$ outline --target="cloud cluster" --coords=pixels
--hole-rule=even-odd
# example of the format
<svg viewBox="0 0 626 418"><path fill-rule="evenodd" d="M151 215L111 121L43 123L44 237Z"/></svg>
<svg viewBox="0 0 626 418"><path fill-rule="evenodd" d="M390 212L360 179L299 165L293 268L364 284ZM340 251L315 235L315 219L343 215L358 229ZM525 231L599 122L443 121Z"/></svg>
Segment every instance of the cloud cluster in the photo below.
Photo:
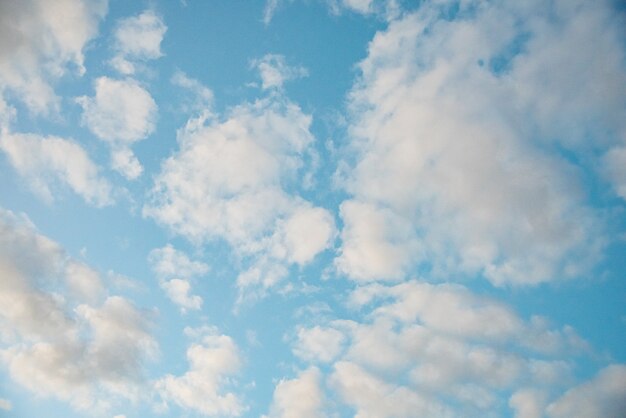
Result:
<svg viewBox="0 0 626 418"><path fill-rule="evenodd" d="M102 413L108 410L113 403L123 399L138 399L142 392L144 362L157 354L158 346L149 331L151 317L123 297L108 295L97 273L87 266L68 257L59 245L38 233L28 219L3 209L0 213L0 271L3 279L0 283L0 302L3 307L0 317L0 363L7 368L13 380L40 396L52 396L69 402L76 408Z"/></svg>
<svg viewBox="0 0 626 418"><path fill-rule="evenodd" d="M94 206L104 206L112 203L112 187L100 174L98 168L79 144L73 140L52 136L12 132L12 124L17 115L17 110L4 100L8 97L20 101L34 114L58 116L60 101L53 89L54 82L70 71L82 75L85 71L83 50L98 31L98 24L107 12L107 0L64 0L53 3L41 0L1 2L0 7L0 148L20 175L24 176L32 189L47 202L54 200L58 185L67 186Z"/></svg>
<svg viewBox="0 0 626 418"><path fill-rule="evenodd" d="M312 367L299 373L296 378L288 380L283 379L277 385L275 389L269 415L262 418L322 418L326 416L323 412L324 399L324 395L320 386L321 373L319 369L315 367Z"/></svg>
<svg viewBox="0 0 626 418"><path fill-rule="evenodd" d="M304 157L314 140L309 130L312 118L279 93L250 103L244 103L229 110L223 119L206 112L201 117L192 119L178 133L179 151L163 162L160 174L156 178L151 200L144 208L145 215L196 243L204 243L219 239L228 243L237 255L249 261L248 268L239 275L237 282L241 290L261 292L276 285L285 277L291 264L304 265L310 262L317 254L330 246L334 235L334 219L327 210L313 205L298 195L300 172L304 164Z"/></svg>
<svg viewBox="0 0 626 418"><path fill-rule="evenodd" d="M160 48L164 36L167 28L162 19L152 10L147 10L136 16L121 19L118 23L114 33L114 49L116 54L110 62L114 69L125 75L129 75L134 74L137 70L137 63L159 58L163 55Z"/></svg>
<svg viewBox="0 0 626 418"><path fill-rule="evenodd" d="M155 388L166 404L172 402L183 408L196 411L204 416L240 416L245 409L240 399L232 392L222 393L222 387L229 382L229 377L237 373L241 366L241 361L238 347L230 337L220 334L213 328L193 329L187 328L186 333L190 336L195 337L197 341L193 342L187 350L186 354L189 364L189 368L182 376L167 375L155 382Z"/></svg>
<svg viewBox="0 0 626 418"><path fill-rule="evenodd" d="M17 172L26 179L33 191L47 202L52 202L55 198L59 184L67 187L80 196L88 203L100 207L113 203L113 188L107 179L102 176L98 167L90 158L82 147L76 141L53 136L42 136L35 134L10 133L7 127L0 131L0 148L7 156L10 162Z"/></svg>
<svg viewBox="0 0 626 418"><path fill-rule="evenodd" d="M175 303L180 306L184 313L187 309L198 310L202 307L203 299L199 296L190 294L191 288L190 279L195 276L199 276L205 274L209 269L207 264L197 261L191 261L187 255L168 244L164 247L155 249L150 252L148 259L159 280L161 288L165 291L168 297Z"/></svg>
<svg viewBox="0 0 626 418"><path fill-rule="evenodd" d="M54 3L44 0L25 0L23 1L3 1L0 5L0 97L8 91L25 104L31 112L42 114L56 113L59 109L59 100L50 84L65 74L70 66L79 74L85 73L83 49L98 32L98 24L107 12L107 0L62 0Z"/></svg>
<svg viewBox="0 0 626 418"><path fill-rule="evenodd" d="M111 147L111 167L129 179L135 179L142 173L143 168L130 149L132 144L149 136L155 129L157 113L157 106L149 92L133 79L118 80L105 77L100 77L94 81L95 97L82 96L76 99L83 109L82 122L92 133L105 142Z"/></svg>
<svg viewBox="0 0 626 418"><path fill-rule="evenodd" d="M620 407L625 388L618 385L624 377L622 366L614 365L606 369L594 380L571 390L551 403L546 402L571 384L574 372L571 362L562 361L563 356L572 357L589 351L587 344L569 327L552 328L539 316L525 321L507 306L495 300L474 294L460 285L433 285L415 281L409 281L395 286L371 285L359 287L349 296L349 307L363 312L364 320L329 320L322 324L299 328L292 346L294 354L307 363L330 369L325 382L338 401L351 407L358 416L374 418L391 417L409 417L417 415L442 417L503 416L511 412L501 399L510 398L509 407L518 411L541 411L539 416L566 416L578 399L581 403L579 410L588 409L591 417L596 410L613 411ZM577 396L580 391L591 396Z"/></svg>
<svg viewBox="0 0 626 418"><path fill-rule="evenodd" d="M360 63L361 76L350 95L350 152L358 155L346 162L352 168L338 174L353 197L341 205L343 244L336 265L339 271L356 280L400 279L416 267L428 270L435 276L453 272L468 276L481 275L496 285L531 284L584 275L598 261L605 241L600 216L590 207L582 184L585 176L603 176L596 168L601 161L588 159L590 149L600 154L624 139L626 71L619 18L614 16L609 2L559 1L512 5L501 2L461 2L457 9L452 2L426 2L417 10L394 21L370 42L367 58ZM621 189L620 148L608 154L611 175Z"/></svg>

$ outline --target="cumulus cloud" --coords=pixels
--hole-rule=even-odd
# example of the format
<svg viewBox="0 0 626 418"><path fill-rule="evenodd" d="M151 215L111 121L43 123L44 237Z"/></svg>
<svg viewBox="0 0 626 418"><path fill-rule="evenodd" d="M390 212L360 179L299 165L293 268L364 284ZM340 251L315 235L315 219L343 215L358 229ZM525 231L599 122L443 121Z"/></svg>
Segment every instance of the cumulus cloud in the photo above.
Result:
<svg viewBox="0 0 626 418"><path fill-rule="evenodd" d="M133 79L118 80L100 76L94 83L95 93L94 97L83 96L76 99L83 109L82 122L92 133L105 142L111 147L111 163L113 168L129 179L135 179L142 173L143 169L141 165L130 149L132 144L149 136L155 129L157 114L157 106L149 92Z"/></svg>
<svg viewBox="0 0 626 418"><path fill-rule="evenodd" d="M460 285L435 285L411 281L394 286L369 285L355 289L349 298L349 307L355 312L364 310L363 320L329 319L310 327L298 327L292 346L295 355L305 362L324 362L330 366L329 384L341 401L352 407L358 416L377 417L410 417L416 414L427 416L485 416L488 412L498 416L505 415L507 410L499 399L509 394L511 407L528 415L532 409L531 400L535 400L540 411L545 407L544 394L562 390L572 378L572 363L561 360L563 356L573 357L587 352L588 346L568 327L558 329L550 327L545 319L534 317L525 321L509 307L495 300L475 294ZM528 387L534 387L537 393L536 399L529 396Z"/></svg>
<svg viewBox="0 0 626 418"><path fill-rule="evenodd" d="M323 392L320 386L321 373L318 368L312 367L303 371L295 378L290 380L282 379L277 385L275 389L269 416L264 416L264 418L322 418L327 415L322 412L325 400Z"/></svg>
<svg viewBox="0 0 626 418"><path fill-rule="evenodd" d="M318 326L310 328L300 328L297 333L297 339L294 344L293 351L295 355L304 360L309 362L313 362L317 361L326 363L332 361L340 354L345 338L344 334L338 330L333 328L326 328Z"/></svg>
<svg viewBox="0 0 626 418"><path fill-rule="evenodd" d="M278 89L282 88L283 84L288 81L308 76L308 71L303 67L294 67L288 65L284 56L276 54L267 54L260 59L252 61L252 65L258 69L262 82L261 87L266 90L269 89Z"/></svg>
<svg viewBox="0 0 626 418"><path fill-rule="evenodd" d="M153 271L157 274L161 286L172 301L181 307L183 312L189 309L193 310L197 310L201 308L203 300L200 296L190 294L191 288L190 279L195 276L200 276L208 272L209 266L204 263L197 261L191 261L186 254L176 249L169 244L164 247L152 250L149 255L148 259L152 266Z"/></svg>
<svg viewBox="0 0 626 418"><path fill-rule="evenodd" d="M181 279L173 279L171 280L162 282L161 286L165 291L167 295L170 299L184 310L188 309L195 310L201 309L203 300L200 296L194 295L190 295L191 285L189 281Z"/></svg>
<svg viewBox="0 0 626 418"><path fill-rule="evenodd" d="M334 220L329 212L310 203L291 190L298 187L299 172L304 163L304 157L314 140L309 130L312 119L295 104L278 94L234 107L222 118L205 113L199 118L192 118L178 134L179 151L163 162L160 174L156 178L150 202L144 206L144 214L198 244L209 242L219 239L228 243L238 256L249 260L249 264L239 276L238 285L241 291L251 294L260 294L281 282L287 274L290 264L306 265L320 252L330 247L335 233Z"/></svg>
<svg viewBox="0 0 626 418"><path fill-rule="evenodd" d="M2 129L0 136L0 148L7 156L10 162L18 173L25 178L32 190L47 202L51 202L56 198L58 186L65 186L82 197L87 203L100 207L108 205L113 203L113 189L110 183L101 175L98 167L89 157L83 148L76 141L53 136L42 136L34 134L11 133L6 129Z"/></svg>
<svg viewBox="0 0 626 418"><path fill-rule="evenodd" d="M123 399L136 399L142 396L143 374L143 363L156 355L158 348L149 331L149 316L123 297L108 296L98 275L87 266L69 258L58 244L39 234L27 218L2 210L0 214L0 269L3 279L0 283L0 302L3 307L0 317L0 361L8 370L12 380L40 396L51 396L70 402L75 408L104 414L113 403Z"/></svg>
<svg viewBox="0 0 626 418"><path fill-rule="evenodd" d="M192 343L187 350L186 356L189 363L189 368L182 376L167 375L155 382L155 388L166 404L170 401L182 408L195 411L206 416L240 416L245 409L239 397L232 392L224 392L223 386L229 382L229 377L237 373L241 365L239 350L234 341L228 336L219 334L215 329L192 330L188 329L187 334L195 335L198 340Z"/></svg>
<svg viewBox="0 0 626 418"><path fill-rule="evenodd" d="M90 40L97 34L99 21L106 15L108 2L104 0L65 0L54 2L43 0L26 0L24 1L3 1L0 5L0 95L8 89L34 113L46 114L59 111L59 100L52 87L51 83L65 74L69 68L80 75L85 72L83 50Z"/></svg>
<svg viewBox="0 0 626 418"><path fill-rule="evenodd" d="M581 418L604 417L620 417L626 410L626 365L611 365L600 371L596 377L591 380L569 390L560 398L547 407L548 417L554 418L577 417Z"/></svg>
<svg viewBox="0 0 626 418"><path fill-rule="evenodd" d="M174 248L170 243L164 247L155 249L150 252L148 259L152 266L152 268L160 278L168 278L178 276L186 278L204 274L209 271L209 266L203 262L197 261L193 261L183 252Z"/></svg>
<svg viewBox="0 0 626 418"><path fill-rule="evenodd" d="M153 59L157 59L163 55L160 48L164 36L167 28L162 19L152 10L146 10L137 16L120 19L114 33L114 49L116 53L115 57L111 60L111 65L119 72L125 75L129 75L135 73L137 69L137 62L142 62Z"/></svg>
<svg viewBox="0 0 626 418"><path fill-rule="evenodd" d="M369 45L367 58L358 65L362 73L350 95L350 156L357 155L344 183L352 197L340 209L346 227L342 233L343 244L336 265L339 271L357 280L400 279L415 267L428 268L434 276L452 272L470 276L481 274L496 285L531 284L584 275L598 260L605 242L600 216L591 209L580 179L588 172L595 174L597 164L582 155L591 149L602 151L621 141L624 130L626 71L620 41L620 19L613 14L609 2L554 2L554 9L540 2L518 4L463 2L457 11L447 2L429 2L391 22L387 30L379 32ZM576 163L558 151L581 156ZM612 169L613 177L622 178L618 170ZM619 161L619 150L610 159Z"/></svg>

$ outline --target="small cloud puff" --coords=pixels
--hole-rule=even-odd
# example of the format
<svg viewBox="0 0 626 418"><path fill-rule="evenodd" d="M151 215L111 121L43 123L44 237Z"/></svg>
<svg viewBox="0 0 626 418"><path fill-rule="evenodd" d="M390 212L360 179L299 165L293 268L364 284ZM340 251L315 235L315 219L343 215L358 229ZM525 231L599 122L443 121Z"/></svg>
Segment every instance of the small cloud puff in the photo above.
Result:
<svg viewBox="0 0 626 418"><path fill-rule="evenodd" d="M262 89L266 90L271 89L281 89L285 82L308 76L308 71L306 68L299 66L294 67L288 65L284 56L275 54L267 54L260 59L252 61L252 66L258 70L262 81Z"/></svg>
<svg viewBox="0 0 626 418"><path fill-rule="evenodd" d="M162 19L151 10L147 10L137 16L125 18L120 20L115 31L114 50L117 52L110 62L114 69L122 74L127 75L133 74L137 71L136 62L159 58L163 55L160 48L165 33L167 28Z"/></svg>

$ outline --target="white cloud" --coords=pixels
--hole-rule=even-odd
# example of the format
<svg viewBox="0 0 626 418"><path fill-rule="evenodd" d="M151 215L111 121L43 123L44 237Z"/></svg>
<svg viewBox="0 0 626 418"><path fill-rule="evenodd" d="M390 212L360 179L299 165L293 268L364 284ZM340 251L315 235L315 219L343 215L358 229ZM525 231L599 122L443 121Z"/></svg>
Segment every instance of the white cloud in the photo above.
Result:
<svg viewBox="0 0 626 418"><path fill-rule="evenodd" d="M414 259L418 257L420 245L417 239L411 236L411 225L407 220L395 215L392 211L362 202L347 200L340 205L340 213L344 223L341 235L343 244L340 250L340 254L335 263L339 271L348 275L353 279L363 281L387 279L399 279L403 277L405 271Z"/></svg>
<svg viewBox="0 0 626 418"><path fill-rule="evenodd" d="M32 112L45 114L59 111L59 101L50 83L67 73L68 66L80 75L85 71L83 64L84 59L83 50L87 43L97 34L99 21L106 15L108 2L104 0L63 0L52 2L45 0L4 1L0 5L0 95L6 90L13 92Z"/></svg>
<svg viewBox="0 0 626 418"><path fill-rule="evenodd" d="M356 412L355 416L361 418L406 418L418 416L447 417L454 416L450 411L430 397L422 395L406 387L393 385L375 377L359 366L350 362L338 362L330 379L331 385L337 392L343 401L354 408Z"/></svg>
<svg viewBox="0 0 626 418"><path fill-rule="evenodd" d="M112 154L112 167L129 179L134 179L142 173L142 167L130 149L132 144L149 136L155 129L157 114L157 106L149 92L133 79L117 80L106 77L100 77L94 82L95 94L94 98L83 96L76 99L83 109L82 122L89 130L99 138L109 144Z"/></svg>
<svg viewBox="0 0 626 418"><path fill-rule="evenodd" d="M165 291L167 295L170 299L184 310L188 309L195 310L201 309L203 300L200 296L194 295L190 295L191 286L188 280L178 279L173 279L171 280L162 282L161 286Z"/></svg>
<svg viewBox="0 0 626 418"><path fill-rule="evenodd" d="M174 248L170 243L164 247L155 249L149 253L148 260L152 267L153 271L157 274L159 278L166 279L177 277L181 277L187 279L196 276L202 275L208 272L209 266L203 262L197 261L193 261L183 252Z"/></svg>
<svg viewBox="0 0 626 418"><path fill-rule="evenodd" d="M195 310L201 309L203 299L199 296L190 294L191 288L190 278L200 276L208 272L209 266L199 261L193 261L189 259L187 255L169 244L164 247L152 250L148 257L150 263L159 280L161 288L165 291L168 297L175 303L180 306L183 313L188 309Z"/></svg>
<svg viewBox="0 0 626 418"><path fill-rule="evenodd" d="M312 367L301 372L296 378L289 380L282 379L277 385L275 389L269 415L263 418L322 418L326 416L322 411L325 402L324 395L320 387L321 374L318 368Z"/></svg>
<svg viewBox="0 0 626 418"><path fill-rule="evenodd" d="M547 411L549 417L554 418L576 417L581 418L608 417L620 417L626 410L626 365L612 365L600 371L595 378L569 390L560 398L548 406Z"/></svg>
<svg viewBox="0 0 626 418"><path fill-rule="evenodd" d="M106 292L103 284L98 273L85 264L78 262L69 262L66 267L66 278L70 291L74 294L77 299L86 301L92 304L97 304Z"/></svg>
<svg viewBox="0 0 626 418"><path fill-rule="evenodd" d="M509 401L509 405L515 412L515 418L542 418L544 415L544 411L546 400L546 394L539 390L533 389L528 389L524 388L517 391L512 395Z"/></svg>
<svg viewBox="0 0 626 418"><path fill-rule="evenodd" d="M308 71L303 67L293 67L288 65L284 56L276 54L267 54L260 59L253 61L252 65L258 69L262 82L262 89L278 89L282 88L283 84L288 81L308 76Z"/></svg>
<svg viewBox="0 0 626 418"><path fill-rule="evenodd" d="M226 241L237 254L251 261L237 279L241 292L260 294L281 282L287 274L289 263L306 264L317 254L330 246L335 233L333 216L326 211L287 191L297 185L300 169L304 164L304 155L309 149L314 139L309 130L311 117L303 113L299 107L277 94L271 97L240 105L231 109L223 120L206 114L198 119L192 119L178 134L179 151L162 163L161 173L156 177L151 200L144 208L144 214L198 244L220 239Z"/></svg>
<svg viewBox="0 0 626 418"><path fill-rule="evenodd" d="M204 334L200 332L199 341L191 344L187 351L187 359L189 363L189 370L180 376L167 375L155 382L155 388L166 403L172 402L185 409L193 410L207 416L240 416L245 409L237 395L231 392L224 393L223 386L229 382L229 377L237 373L241 365L239 350L234 341L228 336L219 334L214 330L205 330ZM194 334L192 329L187 334Z"/></svg>
<svg viewBox="0 0 626 418"><path fill-rule="evenodd" d="M99 276L87 266L67 257L59 245L38 233L28 219L4 210L0 212L0 269L3 279L0 283L0 302L3 307L0 317L0 362L7 367L12 380L40 396L52 396L70 402L74 408L104 413L116 402L122 399L137 399L142 396L143 364L157 353L157 344L149 333L149 316L120 296L106 296Z"/></svg>
<svg viewBox="0 0 626 418"><path fill-rule="evenodd" d="M347 225L337 266L340 271L357 280L402 278L415 267L429 268L434 276L481 274L496 285L531 284L584 275L598 260L604 244L602 221L589 205L580 181L585 170L596 171L596 164L580 157L578 167L556 151L555 142L574 155L621 140L625 109L617 97L623 97L626 73L618 44L618 24L607 4L558 4L556 22L541 4L519 6L496 3L478 7L476 1L463 2L457 15L442 20L441 3L425 3L420 9L390 23L388 30L377 33L369 46L368 57L359 64L362 74L351 93L350 159L358 155L344 184L353 197L342 205L342 221ZM576 84L591 91L579 93Z"/></svg>
<svg viewBox="0 0 626 418"><path fill-rule="evenodd" d="M126 75L132 74L136 72L137 61L144 61L161 57L162 53L160 47L167 28L162 19L151 10L146 10L137 16L121 19L118 23L114 33L115 39L114 48L116 52L115 56L111 61L111 65L119 72Z"/></svg>
<svg viewBox="0 0 626 418"><path fill-rule="evenodd" d="M68 187L90 204L100 207L113 203L112 188L111 184L100 175L98 167L89 157L83 148L77 143L71 140L50 136L45 137L33 134L10 133L7 129L3 129L0 135L0 149L5 152L13 166L19 174L25 177L33 191L46 201L52 202L57 194L55 189L58 184Z"/></svg>
<svg viewBox="0 0 626 418"><path fill-rule="evenodd" d="M355 409L357 416L378 417L396 417L421 415L428 416L501 416L509 412L499 400L503 396L510 396L509 405L522 416L538 409L542 411L546 404L547 394L562 390L572 380L572 363L561 360L565 355L569 358L588 352L585 343L569 328L557 329L549 327L541 318L522 319L507 306L495 300L477 295L458 285L434 285L412 281L393 286L375 284L357 288L351 295L348 306L355 313L363 309L363 320L323 320L310 328L298 327L292 347L293 353L305 362L326 362L334 370L330 376L330 385L341 401ZM536 389L531 396L528 387Z"/></svg>
<svg viewBox="0 0 626 418"><path fill-rule="evenodd" d="M340 353L343 347L345 337L343 333L333 328L323 328L319 326L315 326L311 328L300 328L297 333L297 339L293 347L293 351L295 355L304 360L310 362L320 361L325 363L330 362L336 358Z"/></svg>

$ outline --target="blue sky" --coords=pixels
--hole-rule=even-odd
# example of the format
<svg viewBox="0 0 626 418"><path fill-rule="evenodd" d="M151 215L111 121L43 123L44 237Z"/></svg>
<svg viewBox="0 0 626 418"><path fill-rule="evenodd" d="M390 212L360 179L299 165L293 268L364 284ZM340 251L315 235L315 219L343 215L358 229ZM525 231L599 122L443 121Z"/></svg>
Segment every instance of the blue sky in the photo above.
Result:
<svg viewBox="0 0 626 418"><path fill-rule="evenodd" d="M619 2L571 0L487 1L316 0L212 1L29 0L0 2L0 417L325 417L396 418L411 417L618 418L626 409L626 19Z"/></svg>

